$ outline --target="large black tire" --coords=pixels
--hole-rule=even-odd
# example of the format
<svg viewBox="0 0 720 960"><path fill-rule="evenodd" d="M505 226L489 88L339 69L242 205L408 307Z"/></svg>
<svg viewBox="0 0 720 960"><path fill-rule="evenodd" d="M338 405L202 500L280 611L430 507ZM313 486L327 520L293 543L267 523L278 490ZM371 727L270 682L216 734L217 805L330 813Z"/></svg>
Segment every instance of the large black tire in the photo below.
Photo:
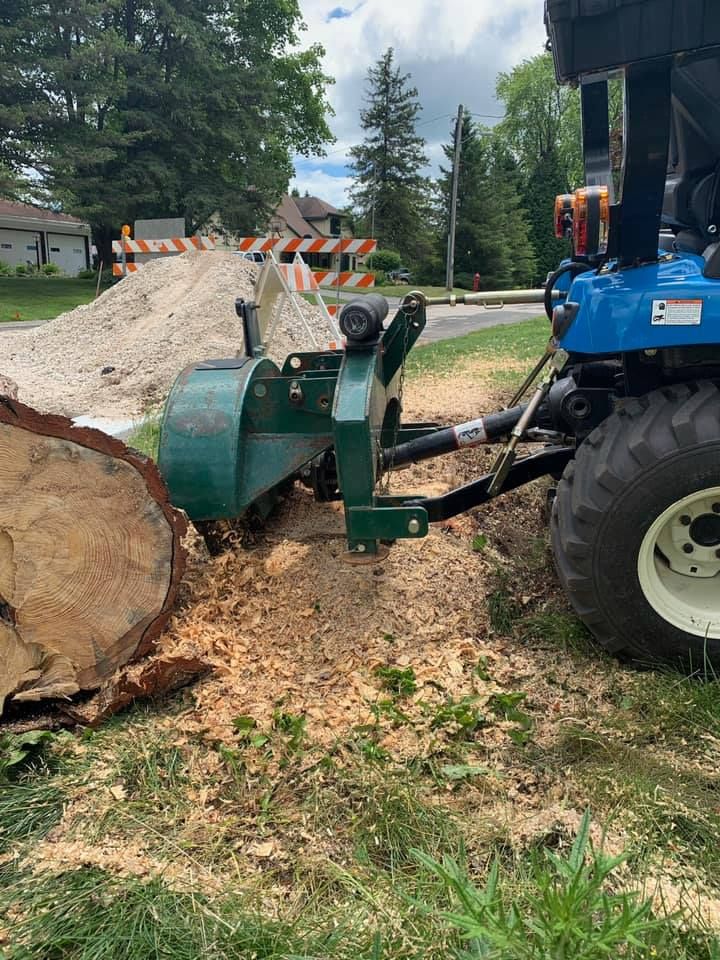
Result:
<svg viewBox="0 0 720 960"><path fill-rule="evenodd" d="M630 401L600 425L581 446L574 461L569 464L558 487L551 520L552 541L559 576L576 611L602 646L609 652L647 664L663 661L686 670L701 672L709 666L720 673L720 629L711 628L717 638L684 631L659 614L647 600L638 571L641 545L653 536L651 528L668 509L685 498L720 485L720 391L714 383L704 382L695 385L670 387ZM720 597L720 573L712 581Z"/></svg>

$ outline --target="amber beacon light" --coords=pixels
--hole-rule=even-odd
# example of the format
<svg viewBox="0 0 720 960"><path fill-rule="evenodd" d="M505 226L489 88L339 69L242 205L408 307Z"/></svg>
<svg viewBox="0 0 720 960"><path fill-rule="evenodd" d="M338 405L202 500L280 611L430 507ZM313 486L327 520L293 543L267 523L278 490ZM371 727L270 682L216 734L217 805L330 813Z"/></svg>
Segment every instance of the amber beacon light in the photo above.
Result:
<svg viewBox="0 0 720 960"><path fill-rule="evenodd" d="M606 185L596 187L585 187L575 191L574 200L573 236L576 257L600 258L607 254L610 218L610 202L609 189Z"/></svg>

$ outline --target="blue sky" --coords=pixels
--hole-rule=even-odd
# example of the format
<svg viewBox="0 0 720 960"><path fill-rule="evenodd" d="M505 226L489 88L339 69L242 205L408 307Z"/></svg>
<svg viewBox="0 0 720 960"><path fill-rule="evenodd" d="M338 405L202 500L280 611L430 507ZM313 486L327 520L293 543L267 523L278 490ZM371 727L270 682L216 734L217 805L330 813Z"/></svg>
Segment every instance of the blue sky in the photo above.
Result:
<svg viewBox="0 0 720 960"><path fill-rule="evenodd" d="M492 124L501 111L494 97L495 74L542 50L545 39L542 0L396 0L390 5L387 0L335 3L331 0L299 0L308 29L302 37L306 43L319 42L326 48L325 69L337 81L328 93L336 115L329 120L337 142L329 147L325 158L295 158L296 176L293 185L341 206L347 202L346 188L351 184L347 162L349 148L363 137L358 124L367 69L392 44L402 71L411 73L422 104L419 131L426 139L430 165L426 173L435 174L442 155L441 145L448 140L459 102L475 113L488 117L485 122Z"/></svg>

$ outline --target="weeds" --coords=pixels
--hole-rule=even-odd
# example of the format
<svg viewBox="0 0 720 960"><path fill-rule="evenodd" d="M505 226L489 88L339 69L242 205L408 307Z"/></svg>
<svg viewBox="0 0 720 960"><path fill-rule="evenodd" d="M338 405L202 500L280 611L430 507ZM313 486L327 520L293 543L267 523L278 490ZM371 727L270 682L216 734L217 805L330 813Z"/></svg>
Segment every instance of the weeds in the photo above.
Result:
<svg viewBox="0 0 720 960"><path fill-rule="evenodd" d="M374 674L382 681L383 688L388 691L399 697L409 697L417 691L417 684L414 670L410 667L404 669L393 667L377 667Z"/></svg>
<svg viewBox="0 0 720 960"><path fill-rule="evenodd" d="M486 717L477 707L478 697L468 695L457 701L450 695L445 703L436 708L431 720L431 728L449 727L454 728L454 733L457 738L465 740L472 739L475 733L487 725Z"/></svg>
<svg viewBox="0 0 720 960"><path fill-rule="evenodd" d="M441 863L421 851L415 851L414 856L426 869L440 879L453 902L454 910L443 912L443 918L460 932L468 948L457 953L456 957L492 960L545 960L551 958L574 960L605 960L613 955L639 959L656 956L676 958L680 954L665 952L670 942L680 943L684 936L673 924L674 918L653 917L651 901L631 892L616 893L613 888L616 873L626 859L625 855L610 857L593 849L590 843L590 813L586 812L571 851L566 858L548 850L532 860L527 878L519 892L504 890L498 861L493 865L484 887L478 888L454 859L445 857ZM707 950L717 950L718 944L706 941Z"/></svg>
<svg viewBox="0 0 720 960"><path fill-rule="evenodd" d="M18 734L7 734L0 736L0 783L13 779L35 758L41 754L45 746L53 740L54 736L52 732L45 730L36 730Z"/></svg>

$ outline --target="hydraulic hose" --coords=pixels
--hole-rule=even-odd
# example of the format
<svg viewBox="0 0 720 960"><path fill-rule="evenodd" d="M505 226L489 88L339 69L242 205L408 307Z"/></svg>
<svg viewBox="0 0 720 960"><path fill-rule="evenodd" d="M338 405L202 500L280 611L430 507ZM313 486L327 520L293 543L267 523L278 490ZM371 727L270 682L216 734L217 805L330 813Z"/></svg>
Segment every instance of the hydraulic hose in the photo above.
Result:
<svg viewBox="0 0 720 960"><path fill-rule="evenodd" d="M549 320L552 321L553 317L553 293L555 286L560 278L566 273L571 273L574 277L593 268L587 264L573 261L565 264L560 267L553 273L549 276L545 287L544 302L545 310Z"/></svg>
<svg viewBox="0 0 720 960"><path fill-rule="evenodd" d="M390 470L459 450L493 443L510 434L519 421L527 408L526 404L486 416L482 418L453 427L442 429L434 433L382 451L382 469Z"/></svg>

